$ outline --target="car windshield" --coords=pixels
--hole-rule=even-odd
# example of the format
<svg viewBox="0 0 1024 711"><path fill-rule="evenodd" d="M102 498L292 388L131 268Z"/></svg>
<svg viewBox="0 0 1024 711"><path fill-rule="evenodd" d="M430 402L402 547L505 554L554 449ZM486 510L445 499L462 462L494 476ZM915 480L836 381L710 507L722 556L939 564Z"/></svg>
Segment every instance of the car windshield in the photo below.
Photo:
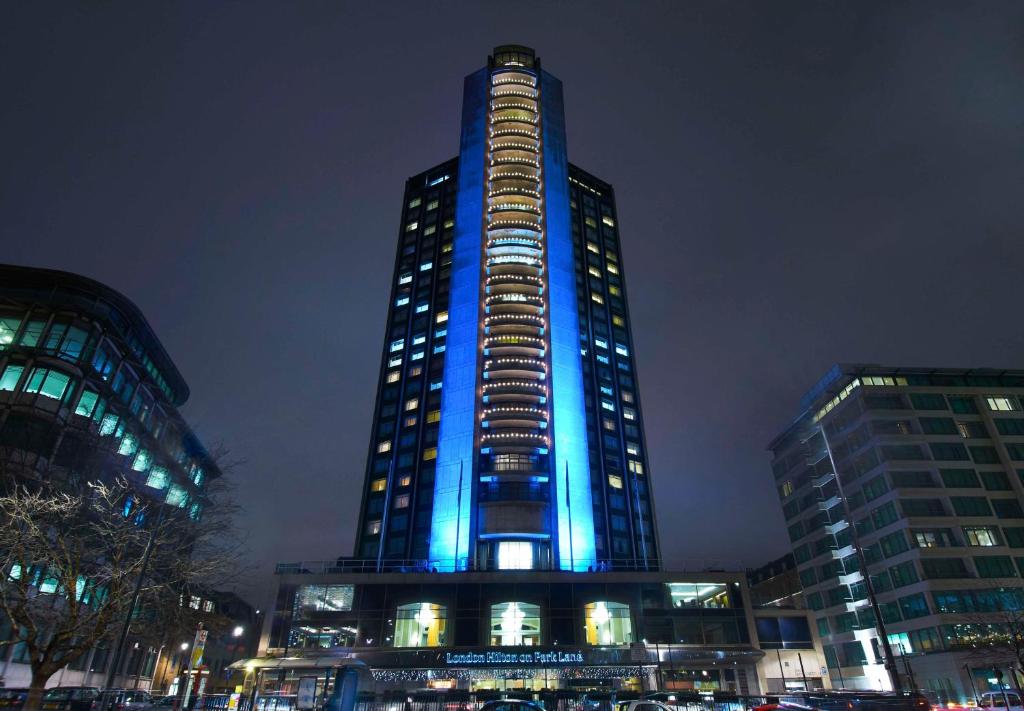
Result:
<svg viewBox="0 0 1024 711"><path fill-rule="evenodd" d="M47 701L64 700L68 698L70 692L66 689L58 688L47 690L43 696L43 700Z"/></svg>

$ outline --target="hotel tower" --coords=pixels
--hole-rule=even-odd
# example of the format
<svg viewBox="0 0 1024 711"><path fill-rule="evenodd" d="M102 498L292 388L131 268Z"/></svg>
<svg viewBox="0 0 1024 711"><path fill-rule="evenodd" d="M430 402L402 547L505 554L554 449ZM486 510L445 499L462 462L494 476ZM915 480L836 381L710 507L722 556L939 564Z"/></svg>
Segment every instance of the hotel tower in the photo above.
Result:
<svg viewBox="0 0 1024 711"><path fill-rule="evenodd" d="M518 46L497 47L486 66L465 78L459 156L407 180L355 557L394 567L396 562L423 563L439 571L509 569L567 570L657 568L658 552L613 190L611 186L568 163L561 81L545 71L531 49Z"/></svg>

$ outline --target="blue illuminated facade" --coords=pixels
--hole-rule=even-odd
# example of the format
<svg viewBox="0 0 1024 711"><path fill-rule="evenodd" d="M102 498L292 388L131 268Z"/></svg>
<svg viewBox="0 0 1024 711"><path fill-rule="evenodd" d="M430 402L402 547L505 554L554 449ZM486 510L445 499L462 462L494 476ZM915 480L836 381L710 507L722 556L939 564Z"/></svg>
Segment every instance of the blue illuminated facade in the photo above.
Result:
<svg viewBox="0 0 1024 711"><path fill-rule="evenodd" d="M459 157L408 179L355 555L384 569L425 567L439 571L513 569L557 570L658 569L658 552L616 222L612 187L568 163L561 81L542 70L532 49L507 45L496 49L487 66L465 78Z"/></svg>

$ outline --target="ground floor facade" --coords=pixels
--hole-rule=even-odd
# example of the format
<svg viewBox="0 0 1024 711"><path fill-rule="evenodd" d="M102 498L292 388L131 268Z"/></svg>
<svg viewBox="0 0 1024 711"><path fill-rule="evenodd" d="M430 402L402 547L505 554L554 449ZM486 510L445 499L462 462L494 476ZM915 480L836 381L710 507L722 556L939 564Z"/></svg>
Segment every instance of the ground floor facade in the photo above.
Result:
<svg viewBox="0 0 1024 711"><path fill-rule="evenodd" d="M819 688L828 684L821 672L823 657L803 611L762 611L751 608L744 575L736 573L502 571L440 574L425 572L347 573L318 567L291 568L279 578L277 602L264 627L259 657L234 665L244 676L246 690L258 708L292 708L310 693L322 700L339 668L358 668L360 694L377 696L400 695L518 693L540 697L589 693L639 694L659 690L690 694L756 695L776 688Z"/></svg>

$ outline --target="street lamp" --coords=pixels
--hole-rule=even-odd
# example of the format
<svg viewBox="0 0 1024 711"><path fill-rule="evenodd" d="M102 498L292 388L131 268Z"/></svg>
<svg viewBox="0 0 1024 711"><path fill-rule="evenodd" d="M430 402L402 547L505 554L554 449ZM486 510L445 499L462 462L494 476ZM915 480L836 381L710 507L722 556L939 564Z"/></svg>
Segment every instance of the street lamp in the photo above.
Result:
<svg viewBox="0 0 1024 711"><path fill-rule="evenodd" d="M180 648L183 652L189 648L189 644L188 642L184 642L180 644Z"/></svg>
<svg viewBox="0 0 1024 711"><path fill-rule="evenodd" d="M244 628L241 626L236 626L233 630L233 636L237 638L238 637L242 636L244 632Z"/></svg>

